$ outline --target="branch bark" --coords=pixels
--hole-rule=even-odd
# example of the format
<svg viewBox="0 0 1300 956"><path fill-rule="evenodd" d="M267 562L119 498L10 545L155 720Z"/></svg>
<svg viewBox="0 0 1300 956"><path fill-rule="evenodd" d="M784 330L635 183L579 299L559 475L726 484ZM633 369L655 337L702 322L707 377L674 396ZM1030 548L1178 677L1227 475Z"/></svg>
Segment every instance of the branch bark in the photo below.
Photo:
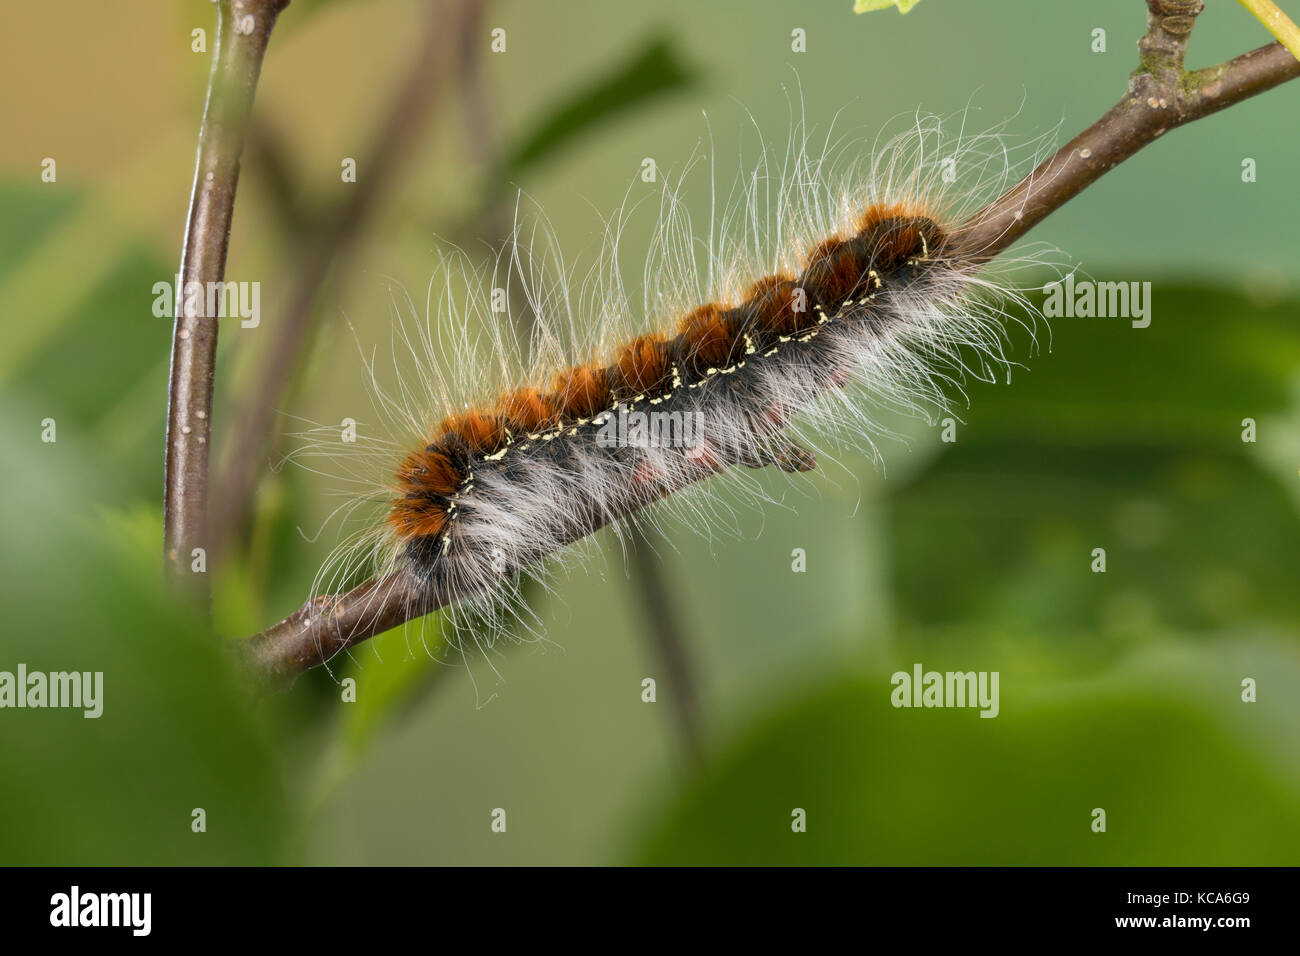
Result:
<svg viewBox="0 0 1300 956"><path fill-rule="evenodd" d="M176 297L168 404L164 485L164 547L167 566L173 581L208 604L211 592L206 573L196 574L190 571L192 549L207 547L208 474L212 401L218 329L218 317L205 314L207 283L223 282L242 148L263 59L275 21L290 0L217 0L218 16L216 42L199 142ZM192 298L185 291L198 282L205 293Z"/></svg>
<svg viewBox="0 0 1300 956"><path fill-rule="evenodd" d="M1300 62L1278 43L1269 44L1213 67L1189 72L1184 67L1186 44L1197 15L1204 9L1200 0L1148 0L1149 30L1139 43L1141 64L1130 78L1128 93L1099 119L1021 181L969 220L959 231L964 251L977 258L992 259L1110 170L1137 153L1167 131L1205 117L1300 76Z"/></svg>
<svg viewBox="0 0 1300 956"><path fill-rule="evenodd" d="M242 650L257 676L272 684L290 682L301 673L325 662L354 644L411 620L430 604L430 599L418 582L404 573L378 581L370 581L340 596L320 596L313 598L284 620L244 643Z"/></svg>
<svg viewBox="0 0 1300 956"><path fill-rule="evenodd" d="M1238 0L1241 4L1255 16L1275 38L1300 60L1300 28L1271 0Z"/></svg>
<svg viewBox="0 0 1300 956"><path fill-rule="evenodd" d="M1203 5L1199 0L1148 0L1148 31L1139 43L1140 65L1130 78L1128 93L1106 114L1021 181L958 228L956 238L966 255L983 260L993 259L1049 215L1106 173L1169 130L1212 114L1300 75L1300 62L1279 44L1270 44L1213 67L1189 72L1184 67L1186 43ZM255 668L272 677L290 678L329 659L335 653L461 597L402 575L365 584L341 596L315 598L284 621L242 643ZM623 515L602 514L574 527L573 542ZM651 502L645 501L628 510L628 514Z"/></svg>
<svg viewBox="0 0 1300 956"><path fill-rule="evenodd" d="M213 552L219 557L245 528L269 437L276 431L276 409L302 357L311 332L314 304L329 274L352 249L368 218L397 178L396 172L422 134L445 81L451 46L461 35L455 20L467 17L476 0L460 0L456 3L427 0L421 40L368 155L361 160L357 182L329 220L308 240L286 308L274 328L269 356L234 419L235 425L228 433L231 446L216 494Z"/></svg>

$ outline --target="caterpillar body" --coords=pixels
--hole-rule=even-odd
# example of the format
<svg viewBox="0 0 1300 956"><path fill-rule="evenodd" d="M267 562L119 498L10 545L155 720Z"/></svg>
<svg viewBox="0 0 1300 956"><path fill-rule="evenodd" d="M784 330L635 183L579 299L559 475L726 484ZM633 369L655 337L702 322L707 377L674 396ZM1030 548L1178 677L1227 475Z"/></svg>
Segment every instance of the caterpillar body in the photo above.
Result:
<svg viewBox="0 0 1300 956"><path fill-rule="evenodd" d="M686 525L708 532L727 508L712 476L730 475L731 496L761 502L767 497L746 470L772 466L789 473L805 473L846 444L874 451L881 404L931 417L948 407L964 376L990 379L1011 367L1004 350L1008 301L1033 311L1012 285L989 275L977 252L962 244L960 225L971 209L1013 174L1016 165L999 132L948 137L938 119L918 118L904 133L832 175L833 162L859 144L811 150L802 123L792 128L791 147L742 176L710 226L704 263L677 184L662 186L656 235L645 261L644 306L635 309L621 279L618 250L622 216L607 223L606 256L575 295L566 274L538 279L537 266L559 258L549 237L525 236L520 226L489 276L460 261L432 283L424 317L407 299L395 341L415 361L386 389L370 363L370 389L393 437L372 447L363 484L382 510L327 561L314 587L337 590L360 568L378 576L400 573L416 578L432 606L446 606L453 625L468 612L478 633L520 613L520 583L527 575L546 582L549 567L593 531L609 524L620 535L647 506L678 507ZM524 290L532 332L528 356L519 355L516 321L484 306L513 281ZM689 421L689 440L647 441L616 427L639 415L667 423L678 438ZM977 182L954 188L951 172L964 166ZM1021 254L1011 265L1042 264L1044 256Z"/></svg>

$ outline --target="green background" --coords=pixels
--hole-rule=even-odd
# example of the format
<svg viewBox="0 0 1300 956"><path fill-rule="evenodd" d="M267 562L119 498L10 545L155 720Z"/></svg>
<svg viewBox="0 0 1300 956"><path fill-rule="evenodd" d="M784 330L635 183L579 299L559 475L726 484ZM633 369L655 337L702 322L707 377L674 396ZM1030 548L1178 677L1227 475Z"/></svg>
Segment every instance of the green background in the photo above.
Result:
<svg viewBox="0 0 1300 956"><path fill-rule="evenodd" d="M1153 324L1139 331L1118 320L1059 319L1034 342L1015 332L1012 384L972 383L954 444L920 421L894 423L906 440L883 440L884 473L859 455L792 487L782 475L761 478L789 507L739 512L736 535L709 541L673 525L656 545L702 700L703 759L689 760L672 717L673 688L651 648L637 584L613 538L600 534L590 572L561 577L555 595L536 599L545 640L505 640L487 654L424 653L439 624L383 635L333 669L359 681L356 704L322 671L273 698L251 698L203 627L165 599L159 579L162 437L170 322L151 317L152 285L175 272L208 60L190 51L190 30L214 24L210 2L22 5L0 43L0 454L3 460L0 668L104 670L105 713L0 710L0 863L861 863L1240 864L1300 862L1300 600L1295 582L1300 544L1300 355L1294 191L1300 160L1300 87L1283 88L1159 140L1033 232L1098 279L1153 282ZM779 143L797 85L812 126L871 131L918 111L953 114L1026 140L1060 127L1060 143L1121 95L1146 15L1139 0L923 0L911 14L851 15L852 3L682 2L488 4L472 41L506 28L507 53L482 56L483 112L452 87L317 301L311 353L279 411L329 422L368 406L348 320L364 343L387 342L389 280L419 293L436 267L441 235L474 242L483 198L508 180L537 198L571 258L597 249L599 216L617 207L645 156L679 167L711 132L718 157L740 156L754 125ZM256 109L280 146L303 220L287 217L264 156L249 156L239 192L228 277L263 282L261 329L223 328L214 451L228 448L233 398L251 386L316 217L342 199L339 157L365 155L420 29L416 3L294 0L273 37ZM331 539L307 540L336 503L317 474L266 467L248 545L215 573L217 631L245 635L286 615L303 600ZM1000 671L1001 716L890 708L890 673L918 662L931 669ZM1214 63L1269 39L1235 2L1210 4L1190 45L1194 65ZM659 679L659 703L640 701L644 677ZM58 183L40 183L45 156L58 160ZM1094 547L1107 548L1107 573L1089 572ZM1244 677L1258 680L1258 703L1240 701ZM808 833L790 832L794 807L807 810ZM58 442L39 441L45 417L58 420ZM790 52L793 28L807 30L808 52ZM190 832L193 808L207 810L207 833ZM1107 809L1107 833L1090 831L1093 808ZM791 549L805 549L808 572L791 573ZM1241 182L1244 157L1257 160L1258 182ZM508 811L507 833L489 830L496 807ZM644 250L645 231L626 237L630 259ZM1107 30L1107 53L1091 52L1093 29ZM1258 421L1258 442L1240 441L1246 417Z"/></svg>

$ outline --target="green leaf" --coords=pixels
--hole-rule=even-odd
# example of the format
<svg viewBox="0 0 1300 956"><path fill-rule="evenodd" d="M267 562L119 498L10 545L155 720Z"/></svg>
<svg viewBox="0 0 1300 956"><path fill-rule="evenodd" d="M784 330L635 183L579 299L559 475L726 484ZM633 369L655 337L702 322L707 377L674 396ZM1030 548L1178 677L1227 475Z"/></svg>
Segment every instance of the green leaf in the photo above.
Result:
<svg viewBox="0 0 1300 956"><path fill-rule="evenodd" d="M855 0L854 13L858 14L896 7L901 14L907 14L920 0Z"/></svg>
<svg viewBox="0 0 1300 956"><path fill-rule="evenodd" d="M11 865L95 865L264 864L284 862L290 822L282 772L259 714L219 641L200 628L192 611L176 606L163 594L159 540L139 514L103 518L100 501L113 497L111 473L96 468L95 446L69 422L50 445L40 441L41 413L9 404L0 407L0 464L12 485L0 499L0 524L5 528L6 546L0 554L0 596L7 614L0 671L102 672L102 714L87 719L83 709L5 709L0 717L0 765L8 768L0 796L0 860ZM195 808L206 813L206 833L191 830Z"/></svg>
<svg viewBox="0 0 1300 956"><path fill-rule="evenodd" d="M49 414L63 422L74 422L91 429L145 378L151 380L150 390L160 410L167 386L166 356L169 350L172 321L152 315L155 282L170 282L169 267L139 250L124 255L110 272L12 376L11 387L50 403ZM156 473L156 461L149 464Z"/></svg>
<svg viewBox="0 0 1300 956"><path fill-rule="evenodd" d="M978 383L970 389L970 412L930 469L890 497L891 566L901 621L922 628L949 627L975 620L1023 637L1043 633L1137 636L1163 625L1189 632L1221 629L1246 619L1300 627L1300 610L1292 598L1293 556L1300 551L1300 522L1289 490L1242 439L1242 419L1255 418L1269 447L1283 439L1269 419L1290 407L1293 369L1300 365L1300 331L1294 326L1295 302L1262 309L1232 294L1200 288L1160 285L1151 327L1136 330L1123 320L1059 319L1052 323L1051 353L1027 359L1009 386ZM1092 573L1095 548L1106 549L1107 572Z"/></svg>
<svg viewBox="0 0 1300 956"><path fill-rule="evenodd" d="M682 62L671 41L665 38L656 38L647 42L638 54L620 60L607 73L594 79L588 86L557 105L530 131L522 136L508 152L497 180L502 184L515 179L526 170L550 159L599 126L667 94L689 88L699 80L696 71Z"/></svg>
<svg viewBox="0 0 1300 956"><path fill-rule="evenodd" d="M435 659L435 654L445 650L441 632L441 617L431 616L406 626L397 628L375 638L354 653L354 659L339 675L356 680L356 701L348 706L343 731L343 742L354 757L361 754L379 729L391 720L415 706L433 686L434 681L447 673L448 668Z"/></svg>
<svg viewBox="0 0 1300 956"><path fill-rule="evenodd" d="M971 430L934 468L891 499L891 564L901 620L922 627L949 626L977 618L1017 634L1032 635L1047 629L1089 633L1139 634L1159 625L1191 630L1220 628L1247 618L1300 627L1300 610L1293 599L1294 555L1300 552L1300 522L1280 482L1243 456L1164 446L1118 449L1072 447L1052 440L985 441ZM1106 573L1092 573L1095 548L1106 550Z"/></svg>
<svg viewBox="0 0 1300 956"><path fill-rule="evenodd" d="M1153 282L1151 325L1136 329L1125 319L1059 318L1037 325L1038 349L1031 351L1025 335L1017 335L1016 359L1028 366L1013 372L1011 386L975 383L970 390L970 427L982 434L1100 445L1161 443L1241 451L1240 420L1282 410L1291 403L1292 374L1300 364L1300 326L1295 319L1300 303L1291 299L1264 306L1230 290L1172 281Z"/></svg>
<svg viewBox="0 0 1300 956"><path fill-rule="evenodd" d="M74 211L80 201L78 190L70 187L51 189L48 183L44 186L33 186L15 182L1 182L0 187L0 280L5 279L12 270L22 264L25 254L38 244Z"/></svg>
<svg viewBox="0 0 1300 956"><path fill-rule="evenodd" d="M918 709L892 707L889 672L863 674L799 701L729 752L659 819L644 844L643 863L680 865L1247 865L1300 863L1300 800L1293 733L1300 662L1289 644L1233 637L1195 651L1170 645L1130 657L1102 677L1043 682L1017 665L1014 650L997 652L966 637L962 654L934 651L918 658L927 670L999 670L999 716L985 720L970 708ZM1272 692L1251 705L1239 700L1241 675L1265 675ZM1100 806L1107 814L1107 832L1092 832L1092 812ZM791 831L793 809L806 811L806 833Z"/></svg>

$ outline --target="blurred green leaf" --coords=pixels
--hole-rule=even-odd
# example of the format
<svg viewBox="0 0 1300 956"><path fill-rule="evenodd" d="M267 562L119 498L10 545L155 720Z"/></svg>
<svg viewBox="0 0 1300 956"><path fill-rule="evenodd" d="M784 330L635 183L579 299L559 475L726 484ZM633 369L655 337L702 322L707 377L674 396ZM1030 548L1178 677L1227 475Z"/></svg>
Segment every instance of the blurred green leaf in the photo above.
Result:
<svg viewBox="0 0 1300 956"><path fill-rule="evenodd" d="M1145 657L1133 657L1099 680L1048 682L1022 678L1004 658L970 640L961 656L925 656L926 670L1001 670L999 717L982 720L975 709L895 709L888 672L854 677L798 703L760 728L702 776L653 828L642 857L646 863L684 865L880 864L885 865L1292 865L1300 863L1300 793L1294 744L1280 744L1298 716L1286 690L1300 682L1300 662L1293 647L1236 638L1190 651L1169 645ZM1240 702L1240 678L1252 674L1273 690L1252 705ZM793 809L806 810L807 833L791 832ZM1106 810L1107 832L1091 832L1092 810Z"/></svg>
<svg viewBox="0 0 1300 956"><path fill-rule="evenodd" d="M583 89L558 105L508 151L497 181L501 185L514 180L526 170L552 158L586 134L606 123L669 93L688 88L698 81L697 71L682 62L671 41L665 38L656 38L647 42L638 54L620 59L608 73L596 78Z"/></svg>
<svg viewBox="0 0 1300 956"><path fill-rule="evenodd" d="M0 182L0 281L22 264L26 252L37 245L49 232L78 206L81 197L76 189L66 187L57 189L12 182Z"/></svg>
<svg viewBox="0 0 1300 956"><path fill-rule="evenodd" d="M55 418L60 428L74 429L94 440L97 469L114 473L113 489L129 499L140 492L156 495L166 399L171 320L152 315L153 283L168 280L169 268L142 251L125 251L100 283L57 324L11 374L8 389L44 416Z"/></svg>
<svg viewBox="0 0 1300 956"><path fill-rule="evenodd" d="M1127 320L1110 318L1059 318L1037 328L1039 351L1032 352L1023 334L1017 334L1017 359L1028 367L1014 370L1011 386L975 383L970 390L971 408L963 436L998 436L1099 445L1184 443L1193 447L1241 451L1240 420L1280 410L1291 403L1293 375L1300 366L1300 302L1289 299L1262 305L1230 290L1164 281L1153 283L1151 326L1137 330Z"/></svg>
<svg viewBox="0 0 1300 956"><path fill-rule="evenodd" d="M892 501L891 565L901 618L913 624L936 626L981 619L1024 635L1043 631L1140 633L1162 625L1191 629L1219 628L1246 618L1300 626L1300 608L1294 598L1294 558L1300 551L1300 524L1285 492L1274 479L1245 458L1173 448L1081 449L1049 442L983 442L964 436L935 469L899 492ZM1106 573L1091 572L1094 548L1106 549Z"/></svg>
<svg viewBox="0 0 1300 956"><path fill-rule="evenodd" d="M1013 387L972 385L970 419L919 478L890 489L888 526L897 615L906 626L894 640L900 668L1000 671L1001 716L982 721L973 710L909 710L890 707L888 673L875 671L829 688L771 721L703 776L650 835L646 858L653 863L760 863L1208 865L1293 864L1300 859L1300 754L1294 741L1300 662L1295 646L1235 632L1242 621L1272 621L1283 634L1295 634L1294 555L1300 552L1300 525L1291 496L1241 439L1241 418L1271 419L1290 409L1300 349L1294 302L1263 307L1230 294L1194 287L1158 286L1152 327L1140 330L1114 320L1059 320L1052 325L1052 353L1016 375ZM1257 704L1240 701L1240 680L1250 675L1271 689ZM1093 807L1107 809L1109 832L1095 835L1089 827ZM1107 573L1090 572L1093 547L1107 548ZM809 814L806 835L789 829L795 806Z"/></svg>
<svg viewBox="0 0 1300 956"><path fill-rule="evenodd" d="M855 0L853 13L858 14L896 7L901 14L907 14L920 0Z"/></svg>
<svg viewBox="0 0 1300 956"><path fill-rule="evenodd" d="M1140 635L1165 626L1188 631L1224 628L1244 619L1300 626L1300 608L1293 598L1294 556L1300 552L1300 522L1288 491L1241 440L1243 418L1263 419L1287 409L1292 397L1292 370L1300 365L1300 335L1294 302L1261 309L1229 293L1158 285L1153 322L1148 329L1133 329L1123 320L1057 319L1052 328L1052 351L1014 376L1011 387L977 384L970 389L971 414L929 470L891 497L891 566L901 619L917 626L947 626L977 620L1026 636L1042 632ZM1091 572L1094 548L1106 549L1106 573Z"/></svg>
<svg viewBox="0 0 1300 956"><path fill-rule="evenodd" d="M103 713L87 720L80 709L7 709L0 720L0 764L10 769L0 793L0 860L7 864L249 864L283 862L290 822L278 759L233 666L214 637L197 629L194 614L173 605L162 593L159 539L145 542L146 523L137 515L102 517L99 507L113 478L96 468L94 445L72 425L60 426L56 444L40 442L40 414L10 405L0 408L0 447L10 490L0 498L0 520L8 537L0 559L0 592L8 609L1 670L102 672ZM206 833L191 831L193 809L206 811Z"/></svg>
<svg viewBox="0 0 1300 956"><path fill-rule="evenodd" d="M160 422L167 386L165 359L169 351L172 320L153 316L153 284L170 281L168 266L138 251L121 259L112 272L11 378L11 388L58 403L48 411L62 422L74 422L81 428L93 428L142 378L153 377Z"/></svg>
<svg viewBox="0 0 1300 956"><path fill-rule="evenodd" d="M16 251L0 265L0 313L10 318L0 326L0 381L8 381L16 369L30 368L32 358L86 308L103 306L94 294L121 275L125 258L140 258L138 242L122 240L120 232L107 236L103 230L104 218L120 215L122 203L112 191L80 200L76 189L54 185L35 191L18 184L0 188L0 245ZM132 292L146 302L146 316L151 318L152 282L170 278L175 269L167 266L156 274L145 289Z"/></svg>

